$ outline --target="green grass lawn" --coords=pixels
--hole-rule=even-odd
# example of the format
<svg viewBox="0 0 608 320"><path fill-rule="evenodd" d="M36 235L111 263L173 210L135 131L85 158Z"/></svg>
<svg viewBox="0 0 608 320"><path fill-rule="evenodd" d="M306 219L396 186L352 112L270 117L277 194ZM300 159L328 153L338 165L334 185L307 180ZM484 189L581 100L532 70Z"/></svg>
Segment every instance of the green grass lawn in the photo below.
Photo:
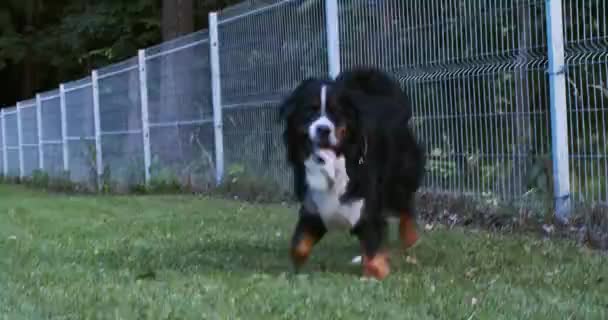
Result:
<svg viewBox="0 0 608 320"><path fill-rule="evenodd" d="M257 205L203 197L185 196L100 197L51 195L16 187L0 186L0 313L4 319L608 319L608 258L566 242L513 235L495 235L483 232L438 228L424 233L420 244L406 254L394 255L392 262L393 273L383 282L360 280L358 267L349 263L358 250L357 240L346 235L333 235L324 240L301 275L291 275L287 252L290 234L295 220L295 209L278 206Z"/></svg>

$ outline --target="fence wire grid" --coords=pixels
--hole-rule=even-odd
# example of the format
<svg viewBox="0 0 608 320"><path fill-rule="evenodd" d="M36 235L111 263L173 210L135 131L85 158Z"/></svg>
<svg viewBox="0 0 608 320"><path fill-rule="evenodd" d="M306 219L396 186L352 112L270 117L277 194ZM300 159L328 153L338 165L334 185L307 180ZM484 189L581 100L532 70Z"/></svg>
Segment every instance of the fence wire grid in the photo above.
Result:
<svg viewBox="0 0 608 320"><path fill-rule="evenodd" d="M168 180L202 188L214 187L218 176L228 180L242 174L286 193L291 189L291 177L284 158L281 137L282 124L277 121L277 105L303 78L330 75L332 62L345 69L361 65L374 65L392 73L409 93L413 101L415 130L428 152L429 162L424 189L433 192L465 194L496 200L541 203L554 201L556 181L555 135L565 135L567 143L567 197L578 203L605 203L608 199L608 144L606 123L608 100L608 5L602 0L480 0L435 0L424 2L392 0L301 0L293 1L246 1L217 13L210 28L143 50L137 57L94 71L90 77L61 85L56 89L2 110L0 126L0 168L5 176L26 178L39 170L93 187L105 184L126 188ZM553 109L551 97L550 64L553 39L549 22L560 21L564 47L565 109ZM564 110L568 132L552 131L552 118L564 118L560 110ZM330 30L337 30L338 52L333 52L327 41ZM557 3L561 16L552 16Z"/></svg>

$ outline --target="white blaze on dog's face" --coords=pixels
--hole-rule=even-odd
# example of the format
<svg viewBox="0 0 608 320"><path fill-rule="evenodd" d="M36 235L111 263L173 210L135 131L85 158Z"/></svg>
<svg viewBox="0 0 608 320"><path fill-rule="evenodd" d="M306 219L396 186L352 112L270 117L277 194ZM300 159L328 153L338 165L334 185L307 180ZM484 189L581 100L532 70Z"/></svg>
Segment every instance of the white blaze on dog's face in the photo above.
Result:
<svg viewBox="0 0 608 320"><path fill-rule="evenodd" d="M338 138L336 132L336 126L333 121L329 117L327 111L327 86L323 85L320 91L320 112L318 118L311 123L308 131L309 137L314 144L321 147L336 147L338 144Z"/></svg>
<svg viewBox="0 0 608 320"><path fill-rule="evenodd" d="M282 136L288 148L287 153L289 161L293 163L302 162L311 156L316 150L325 149L340 150L350 136L355 136L353 131L358 123L358 112L352 103L349 95L341 92L339 88L335 87L331 81L316 79L309 79L302 82L280 106L280 117L286 120L287 126Z"/></svg>

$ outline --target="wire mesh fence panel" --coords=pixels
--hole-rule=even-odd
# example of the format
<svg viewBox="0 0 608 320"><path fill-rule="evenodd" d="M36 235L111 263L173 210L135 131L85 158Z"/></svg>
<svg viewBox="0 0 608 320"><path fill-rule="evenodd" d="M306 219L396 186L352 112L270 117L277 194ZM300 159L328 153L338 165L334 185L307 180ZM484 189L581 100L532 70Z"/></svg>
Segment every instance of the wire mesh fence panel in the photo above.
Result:
<svg viewBox="0 0 608 320"><path fill-rule="evenodd" d="M19 157L19 151L16 149L12 149L12 148L7 150L7 161L8 165L7 172L7 176L15 178L20 176Z"/></svg>
<svg viewBox="0 0 608 320"><path fill-rule="evenodd" d="M34 172L39 170L39 146L28 145L23 147L23 171L24 177L31 177Z"/></svg>
<svg viewBox="0 0 608 320"><path fill-rule="evenodd" d="M550 198L551 178L537 172L542 171L550 145L548 121L548 90L546 75L546 34L544 1L429 1L422 5L416 2L388 0L340 2L341 59L344 69L362 65L373 65L389 71L401 82L411 98L416 133L426 146L429 158L425 189L437 192L456 192L507 200L520 199L534 195Z"/></svg>
<svg viewBox="0 0 608 320"><path fill-rule="evenodd" d="M6 174L4 171L4 163L5 147L4 142L3 127L4 129L3 122L3 117L4 116L0 115L0 176L5 176Z"/></svg>
<svg viewBox="0 0 608 320"><path fill-rule="evenodd" d="M5 109L5 126L6 138L5 136L6 148L5 148L7 155L7 176L12 177L19 177L20 173L19 158L19 142L18 131L17 114L16 107L13 107Z"/></svg>
<svg viewBox="0 0 608 320"><path fill-rule="evenodd" d="M151 164L151 174L152 184L170 181L177 181L196 188L207 188L214 181L215 169L213 125L213 110L211 102L211 94L208 31L201 31L146 50L146 67L150 132Z"/></svg>
<svg viewBox="0 0 608 320"><path fill-rule="evenodd" d="M15 107L12 107L5 109L5 114L6 136L5 141L6 139L6 148L14 148L19 149L19 143L17 118L16 109Z"/></svg>
<svg viewBox="0 0 608 320"><path fill-rule="evenodd" d="M44 169L43 171L52 177L63 177L65 172L63 166L63 147L61 144L49 143L44 143L42 146L42 150L44 158Z"/></svg>
<svg viewBox="0 0 608 320"><path fill-rule="evenodd" d="M286 192L291 188L291 177L286 165L281 137L283 126L277 119L277 104L303 79L313 76L326 77L328 70L324 10L323 2L280 1L255 1L250 4L256 7L244 13L240 10L233 9L220 13L219 32L221 77L223 112L224 154L225 158L226 176L243 175L256 178L259 183L263 181L271 188L278 185Z"/></svg>
<svg viewBox="0 0 608 320"><path fill-rule="evenodd" d="M208 189L214 181L215 174L214 167L214 132L212 123L183 125L165 127L162 126L151 128L150 132L152 161L151 180L152 184L172 182L179 182L184 186L197 189ZM168 153L178 153L181 157L170 160L172 156Z"/></svg>
<svg viewBox="0 0 608 320"><path fill-rule="evenodd" d="M91 78L88 77L77 81L65 84L65 100L69 166L69 172L71 180L90 188L96 187L96 161L95 142L94 119L93 96Z"/></svg>
<svg viewBox="0 0 608 320"><path fill-rule="evenodd" d="M41 94L40 98L41 130L41 146L43 154L44 171L52 176L58 176L63 173L63 143L61 117L61 111L59 91L55 90Z"/></svg>
<svg viewBox="0 0 608 320"><path fill-rule="evenodd" d="M23 177L30 177L34 171L39 169L39 152L38 129L37 119L36 100L30 100L21 103L19 109L21 120L21 143L23 162Z"/></svg>
<svg viewBox="0 0 608 320"><path fill-rule="evenodd" d="M99 102L101 133L101 141L104 179L104 183L115 185L120 188L126 188L132 186L144 184L143 143L139 75L137 59L133 58L128 60L99 70Z"/></svg>
<svg viewBox="0 0 608 320"><path fill-rule="evenodd" d="M584 0L563 0L564 29L566 52L566 84L568 93L569 143L570 156L571 190L573 198L576 202L596 203L608 201L608 136L607 132L608 104L608 23L605 19L608 15L608 7L604 1Z"/></svg>

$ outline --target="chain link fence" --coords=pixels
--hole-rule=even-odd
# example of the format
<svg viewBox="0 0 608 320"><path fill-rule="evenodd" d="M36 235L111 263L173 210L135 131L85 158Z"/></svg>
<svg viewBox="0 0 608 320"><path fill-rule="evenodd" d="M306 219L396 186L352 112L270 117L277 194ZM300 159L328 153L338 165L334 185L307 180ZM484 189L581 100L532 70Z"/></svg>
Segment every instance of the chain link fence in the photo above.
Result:
<svg viewBox="0 0 608 320"><path fill-rule="evenodd" d="M71 180L94 188L106 185L122 188L170 181L191 187L210 188L220 182L247 176L280 192L288 192L292 181L282 153L281 130L276 111L277 103L305 77L329 77L332 64L344 69L362 65L375 65L392 73L411 94L415 118L412 123L428 151L429 165L424 188L430 192L457 193L504 201L552 202L557 198L589 203L608 201L608 145L606 119L608 95L608 5L599 0L504 0L494 1L434 0L423 3L397 0L300 0L292 1L247 1L214 14L210 28L141 51L138 57L95 71L92 75L3 110L0 137L0 167L5 176L27 177L39 169L52 175L67 174ZM328 43L328 39L339 41L336 53Z"/></svg>

